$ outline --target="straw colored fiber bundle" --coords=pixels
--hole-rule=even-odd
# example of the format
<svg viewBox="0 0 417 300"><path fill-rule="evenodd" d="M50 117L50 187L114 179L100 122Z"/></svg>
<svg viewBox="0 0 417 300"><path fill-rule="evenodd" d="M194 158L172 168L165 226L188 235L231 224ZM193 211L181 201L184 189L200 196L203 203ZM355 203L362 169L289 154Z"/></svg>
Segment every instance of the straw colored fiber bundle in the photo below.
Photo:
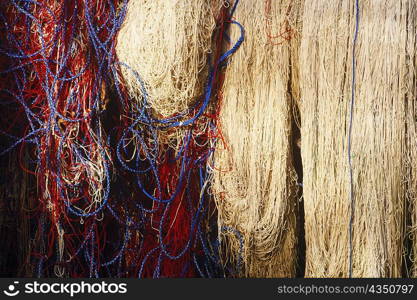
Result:
<svg viewBox="0 0 417 300"><path fill-rule="evenodd" d="M184 112L203 94L205 79L207 75L207 56L211 49L211 38L215 25L215 17L224 1L178 0L129 0L126 17L118 36L116 50L119 60L129 66L122 68L122 73L130 93L139 103L143 101L143 91L139 80L143 81L148 95L147 104L152 107L154 114L158 117L167 117ZM134 74L133 69L139 75L140 79Z"/></svg>
<svg viewBox="0 0 417 300"><path fill-rule="evenodd" d="M219 143L214 156L215 165L213 189L218 209L218 218L221 240L226 246L223 254L227 262L239 266L242 261L240 275L250 277L290 277L295 276L297 254L296 225L296 176L293 166L291 144L292 122L291 100L288 88L290 80L290 42L293 19L299 7L299 1L241 1L235 13L235 19L241 23L245 29L245 41L233 58L226 72L222 107L220 116L225 143ZM240 34L239 27L231 26L231 39L236 41Z"/></svg>
<svg viewBox="0 0 417 300"><path fill-rule="evenodd" d="M7 159L7 165L3 156L0 162L2 169L2 174L0 189L0 238L3 245L0 250L0 274L5 276L14 272L20 276L25 276L31 273L31 268L27 263L30 250L34 242L30 237L30 228L28 215L34 208L34 201L32 193L35 186L33 180L29 173L22 171L20 167L16 152L12 152ZM19 158L23 160L24 154Z"/></svg>
<svg viewBox="0 0 417 300"><path fill-rule="evenodd" d="M412 266L407 275L416 278L417 276L417 100L415 95L417 95L417 88L415 80L416 64L416 38L415 34L408 34L408 41L405 50L409 56L408 67L407 87L406 88L408 100L407 113L407 141L408 163L409 171L407 183L408 183L408 193L409 205L411 216L411 227L408 235L411 241L411 250L409 254L412 262ZM417 18L413 18L409 17L409 22L407 31L411 33L417 31ZM417 12L417 5L413 4L408 6L408 16L415 16Z"/></svg>
<svg viewBox="0 0 417 300"><path fill-rule="evenodd" d="M306 243L306 277L349 277L350 256L352 258L352 277L401 277L404 229L406 158L406 105L408 97L415 98L415 94L409 95L410 80L414 75L410 70L409 51L415 52L414 43L415 28L409 29L415 15L416 4L415 0L359 0L360 21L355 53L356 63L351 144L354 210L352 226L350 228L351 208L350 170L348 162L348 146L353 69L352 60L355 20L355 0L305 0L302 40L300 52L300 69L302 136L301 150L303 163Z"/></svg>

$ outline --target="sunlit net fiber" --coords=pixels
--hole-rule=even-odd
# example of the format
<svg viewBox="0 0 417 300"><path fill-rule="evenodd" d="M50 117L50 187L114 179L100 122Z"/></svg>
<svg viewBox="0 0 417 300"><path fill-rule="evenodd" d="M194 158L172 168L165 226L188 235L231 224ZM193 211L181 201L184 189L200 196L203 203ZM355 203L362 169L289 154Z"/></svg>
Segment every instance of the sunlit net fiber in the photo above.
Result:
<svg viewBox="0 0 417 300"><path fill-rule="evenodd" d="M39 192L39 212L37 216L37 231L34 235L37 244L32 250L32 255L37 265L35 273L39 276L97 276L96 257L99 257L100 241L99 236L85 234L89 228L98 229L101 218L100 214L108 200L110 167L109 159L101 126L100 113L103 109L103 89L106 85L104 74L108 69L116 31L120 21L116 14L116 1L35 1L25 0L23 1L11 1L12 7L16 12L15 18L26 20L23 28L9 28L9 48L2 52L16 63L4 72L24 70L23 81L18 87L14 100L23 107L29 126L23 136L2 152L5 153L20 143L30 141L36 144L37 173ZM92 246L88 254L85 250L87 244ZM28 41L23 45L19 40ZM85 255L76 257L80 252Z"/></svg>
<svg viewBox="0 0 417 300"><path fill-rule="evenodd" d="M296 174L294 170L291 146L292 118L292 106L288 88L290 81L290 40L293 34L295 18L302 1L242 1L237 8L235 16L245 28L245 42L228 67L225 76L222 105L220 109L220 122L224 140L219 140L214 155L214 168L213 190L218 210L219 234L224 245L223 258L225 262L237 265L241 259L243 264L240 276L257 277L295 277L297 254L296 224ZM231 28L231 39L235 39L240 33L237 28ZM233 228L234 231L222 231L221 228Z"/></svg>
<svg viewBox="0 0 417 300"><path fill-rule="evenodd" d="M378 1L358 0L360 20L355 52L356 62L356 79L352 87L352 68L353 43L356 20L355 1L318 1L306 0L304 10L302 40L300 53L301 119L301 147L303 163L306 242L306 277L349 277L349 258L352 253L352 277L400 277L403 249L405 197L404 178L406 174L405 161L406 128L405 124L407 89L410 81L409 62L407 55L407 41L412 32L407 30L410 25L407 20L408 12L415 10L413 1ZM354 201L353 228L351 245L349 228L351 203L348 158L348 134L352 88L355 90L351 144Z"/></svg>
<svg viewBox="0 0 417 300"><path fill-rule="evenodd" d="M234 27L240 25L230 20L229 9L230 4L224 5L223 1L213 1L202 5L211 12L209 23L214 22L209 27L211 32L201 41L210 45L210 55L205 56L206 71L201 74L190 74L201 88L196 99L191 99L184 111L170 110L169 117L161 118L161 114L155 114L155 108L152 101L152 89L158 87L145 75L159 66L148 66L150 70L143 70L142 64L147 65L142 60L137 68L133 67L121 60L119 64L125 79L128 73L141 93L137 101L130 101L125 108L124 117L128 124L118 139L116 150L118 160L125 172L133 174L136 190L131 200L142 215L140 236L136 233L130 234L132 239L127 243L129 249L140 243L137 253L129 253L126 258L130 262L136 262L129 271L139 277L177 277L200 276L205 277L224 276L224 271L219 264L216 242L212 243L208 235L213 207L210 207L208 188L210 171L207 159L213 150L211 140L217 138L215 127L217 100L223 74L222 70L229 56L235 52L243 40L243 35L231 42L231 49L224 49L226 27L233 23ZM172 26L181 28L183 22L192 24L202 22L198 19L193 19L187 14L186 18L172 19ZM173 71L166 75L168 81L176 80L174 74L185 67L182 63L171 67ZM165 137L173 132L175 137L174 147ZM191 31L186 43L193 40L200 34ZM184 80L181 84L187 89L195 84ZM169 7L162 13L169 14L175 11L176 7ZM164 34L157 31L158 35L154 37L159 41ZM120 87L124 86L124 79L120 76ZM127 15L131 9L140 9L134 6L129 6ZM180 95L181 91L176 91L173 96ZM119 48L122 34L118 38ZM135 53L131 52L132 58L135 58ZM191 2L197 5L197 1Z"/></svg>
<svg viewBox="0 0 417 300"><path fill-rule="evenodd" d="M203 93L208 70L207 55L212 52L211 40L219 7L227 1L221 0L209 1L187 0L175 0L171 1L157 0L152 1L144 0L129 0L126 18L118 35L116 51L120 61L125 63L138 72L143 80L147 94L147 101L153 112L157 117L168 117L185 112ZM122 69L123 78L133 99L141 105L143 94L141 85L133 73L126 69Z"/></svg>
<svg viewBox="0 0 417 300"><path fill-rule="evenodd" d="M411 242L410 253L408 253L411 263L411 269L407 269L407 276L415 278L417 277L417 165L417 149L416 145L417 137L417 104L416 100L417 88L415 75L416 65L416 38L415 34L407 34L407 43L405 49L407 55L406 60L407 67L404 71L405 92L408 100L407 104L407 114L406 118L407 122L407 160L408 172L407 181L409 206L411 215L411 226L408 230L408 236ZM417 28L417 19L413 16L416 16L417 4L410 0L406 5L407 15L408 13L407 31L408 33L416 32Z"/></svg>

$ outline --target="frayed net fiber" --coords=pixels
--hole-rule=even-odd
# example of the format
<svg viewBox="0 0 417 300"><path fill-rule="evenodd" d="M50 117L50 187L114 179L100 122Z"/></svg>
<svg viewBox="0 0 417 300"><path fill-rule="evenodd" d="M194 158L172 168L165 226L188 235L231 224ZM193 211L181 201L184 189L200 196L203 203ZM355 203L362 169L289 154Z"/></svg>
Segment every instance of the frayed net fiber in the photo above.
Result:
<svg viewBox="0 0 417 300"><path fill-rule="evenodd" d="M408 65L406 83L405 91L407 92L408 103L407 112L407 132L408 174L408 178L407 182L408 186L408 197L411 216L411 226L409 229L408 236L411 241L411 248L409 253L412 264L408 274L411 277L417 278L417 97L416 99L417 92L416 77L415 77L417 68L416 45L417 42L415 32L417 32L417 17L417 6L416 2L411 1L407 6L408 23L407 26L407 32L409 32L405 51L407 52Z"/></svg>
<svg viewBox="0 0 417 300"><path fill-rule="evenodd" d="M255 277L295 277L297 255L296 224L296 175L294 170L291 146L292 119L291 100L288 88L290 80L290 45L287 32L280 38L275 38L292 26L292 18L298 6L296 1L287 1L240 1L235 14L235 19L241 23L245 29L245 41L233 58L226 72L223 90L223 102L220 113L221 126L225 141L217 145L214 157L215 165L213 191L218 209L218 219L221 241L222 239L225 262L239 266L242 261L240 276ZM231 41L237 40L241 32L236 26L231 26Z"/></svg>
<svg viewBox="0 0 417 300"><path fill-rule="evenodd" d="M350 179L348 160L348 143L353 70L352 64L353 41L355 25L355 0L306 0L304 10L302 39L300 53L300 69L302 136L301 148L303 164L306 243L306 277L349 277L350 254L352 254L352 277L401 277L404 229L406 158L406 106L410 81L414 73L410 72L409 39L414 41L415 29L408 31L416 4L414 0L359 0L360 21L355 53L356 63L356 74L351 143L351 152L353 179L354 209L351 244L349 231L351 214Z"/></svg>
<svg viewBox="0 0 417 300"><path fill-rule="evenodd" d="M143 99L143 92L140 81L143 81L148 95L147 104L151 106L156 117L166 117L185 112L204 91L205 79L207 75L207 56L211 51L211 39L215 24L215 18L223 1L179 0L129 0L126 17L117 39L116 53L120 61L129 66L121 68L126 85L132 97L141 103Z"/></svg>

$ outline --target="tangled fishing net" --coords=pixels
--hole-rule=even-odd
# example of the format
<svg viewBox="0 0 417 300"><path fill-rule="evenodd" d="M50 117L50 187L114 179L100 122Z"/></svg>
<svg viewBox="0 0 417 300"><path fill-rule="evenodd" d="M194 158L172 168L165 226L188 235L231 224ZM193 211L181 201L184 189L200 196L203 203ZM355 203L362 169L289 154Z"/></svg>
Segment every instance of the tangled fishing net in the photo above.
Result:
<svg viewBox="0 0 417 300"><path fill-rule="evenodd" d="M0 3L0 117L0 275L14 277L127 277L150 278L179 277L384 277L417 276L417 258L416 93L416 2L412 0L209 0L73 0L9 0Z"/></svg>
<svg viewBox="0 0 417 300"><path fill-rule="evenodd" d="M246 39L239 52L233 57L232 62L226 72L226 77L223 89L223 104L220 110L220 118L224 141L220 141L214 155L215 170L213 187L219 216L219 227L234 228L239 234L232 231L221 232L220 236L226 240L225 256L227 260L238 262L243 259L243 276L254 277L294 277L297 258L296 215L295 215L297 203L296 188L297 177L294 169L291 145L292 123L292 100L287 89L290 82L290 40L294 34L293 29L298 4L293 1L259 1L255 2L242 2L234 14L245 28ZM236 38L240 33L238 28L231 29L231 38Z"/></svg>

